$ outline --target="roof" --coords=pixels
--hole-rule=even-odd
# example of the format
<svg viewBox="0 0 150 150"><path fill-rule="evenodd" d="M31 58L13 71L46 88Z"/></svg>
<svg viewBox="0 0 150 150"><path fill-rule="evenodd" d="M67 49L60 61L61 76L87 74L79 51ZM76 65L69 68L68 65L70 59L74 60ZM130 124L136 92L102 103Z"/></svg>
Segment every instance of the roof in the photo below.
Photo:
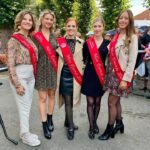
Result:
<svg viewBox="0 0 150 150"><path fill-rule="evenodd" d="M150 20L150 9L148 9L135 16L134 17L135 20Z"/></svg>

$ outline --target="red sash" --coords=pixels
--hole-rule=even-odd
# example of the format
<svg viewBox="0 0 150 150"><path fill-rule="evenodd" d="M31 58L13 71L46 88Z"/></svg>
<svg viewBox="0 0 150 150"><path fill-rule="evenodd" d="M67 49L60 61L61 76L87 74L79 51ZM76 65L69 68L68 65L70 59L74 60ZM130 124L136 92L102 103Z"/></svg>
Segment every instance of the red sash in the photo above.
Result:
<svg viewBox="0 0 150 150"><path fill-rule="evenodd" d="M10 37L12 37L18 40L24 47L28 49L30 55L32 66L33 64L34 74L35 76L36 74L36 69L37 57L34 49L29 43L28 41L27 43L27 41L22 35L18 34L14 34Z"/></svg>
<svg viewBox="0 0 150 150"><path fill-rule="evenodd" d="M116 75L119 81L121 82L124 75L124 71L122 70L117 57L116 55L116 51L115 48L119 35L120 34L116 34L110 44L110 57L109 57L113 68ZM132 85L131 84L130 82L127 82L127 85L128 87Z"/></svg>
<svg viewBox="0 0 150 150"><path fill-rule="evenodd" d="M97 46L93 37L92 37L88 39L87 42L90 54L93 62L94 66L95 69L101 84L103 85L104 83L105 70L103 64L103 63L100 56Z"/></svg>
<svg viewBox="0 0 150 150"><path fill-rule="evenodd" d="M58 60L56 56L55 52L53 48L49 42L50 41L47 41L41 32L38 32L34 33L33 37L38 41L43 48L45 52L49 59L49 60L51 63L55 71L57 72L58 64Z"/></svg>
<svg viewBox="0 0 150 150"><path fill-rule="evenodd" d="M80 85L82 84L82 76L79 71L73 59L73 57L68 45L67 44L66 40L63 36L62 38L58 38L57 40L61 49L63 56L69 68L69 69L71 72L73 76Z"/></svg>

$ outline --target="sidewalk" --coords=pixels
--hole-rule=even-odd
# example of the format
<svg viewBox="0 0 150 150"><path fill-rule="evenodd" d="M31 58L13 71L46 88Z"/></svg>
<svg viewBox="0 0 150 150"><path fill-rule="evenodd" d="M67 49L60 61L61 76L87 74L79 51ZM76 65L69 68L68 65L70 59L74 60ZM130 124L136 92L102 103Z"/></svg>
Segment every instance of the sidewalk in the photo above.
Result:
<svg viewBox="0 0 150 150"><path fill-rule="evenodd" d="M85 96L82 95L82 99L81 106L74 109L74 117L75 123L79 126L79 130L75 134L75 139L72 141L68 141L66 137L65 130L63 126L64 122L64 108L58 110L57 101L55 106L54 119L55 129L52 135L52 139L48 140L43 137L40 119L39 118L37 94L35 90L30 120L31 126L31 132L38 134L42 144L38 147L30 147L24 144L19 140L19 136L18 115L16 106L11 90L9 86L8 77L5 75L0 76L0 82L3 82L3 84L0 88L0 112L2 116L4 122L9 136L20 143L16 146L14 145L5 138L1 126L0 129L0 150L149 150L150 146L150 100L140 96L131 95L128 99L122 99L123 113L123 119L125 126L125 133L123 134L118 133L115 138L105 141L101 141L97 140L98 134L93 141L88 138L88 121L86 111L86 101ZM98 121L98 125L100 126L100 134L102 134L105 129L107 122L107 98L108 94L106 93L102 99L101 110Z"/></svg>

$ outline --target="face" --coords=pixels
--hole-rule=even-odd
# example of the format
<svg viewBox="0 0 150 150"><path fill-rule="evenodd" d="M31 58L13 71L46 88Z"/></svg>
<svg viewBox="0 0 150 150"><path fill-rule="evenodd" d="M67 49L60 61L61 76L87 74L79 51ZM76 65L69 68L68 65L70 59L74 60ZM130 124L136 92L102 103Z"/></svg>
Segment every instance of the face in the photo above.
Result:
<svg viewBox="0 0 150 150"><path fill-rule="evenodd" d="M69 21L66 25L65 29L66 27L66 34L69 36L75 36L77 32L77 26L75 21Z"/></svg>
<svg viewBox="0 0 150 150"><path fill-rule="evenodd" d="M94 23L93 26L93 31L95 36L101 36L102 35L104 30L104 26L102 22L100 21L98 21Z"/></svg>
<svg viewBox="0 0 150 150"><path fill-rule="evenodd" d="M42 19L42 27L44 27L50 29L52 26L54 22L54 17L50 14L45 14L43 18Z"/></svg>
<svg viewBox="0 0 150 150"><path fill-rule="evenodd" d="M27 14L25 15L24 16L22 20L20 26L22 31L23 30L28 30L29 31L32 27L33 23L31 15Z"/></svg>
<svg viewBox="0 0 150 150"><path fill-rule="evenodd" d="M123 12L119 18L118 23L118 25L120 29L126 29L129 24L129 16L127 12Z"/></svg>

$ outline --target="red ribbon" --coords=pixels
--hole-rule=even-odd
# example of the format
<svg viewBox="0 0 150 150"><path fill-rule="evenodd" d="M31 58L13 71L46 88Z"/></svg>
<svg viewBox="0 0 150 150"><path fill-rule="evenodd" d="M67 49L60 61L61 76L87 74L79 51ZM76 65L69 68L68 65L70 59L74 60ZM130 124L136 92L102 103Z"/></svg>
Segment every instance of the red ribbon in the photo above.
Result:
<svg viewBox="0 0 150 150"><path fill-rule="evenodd" d="M97 46L93 37L92 37L88 39L87 42L90 54L93 62L94 66L95 69L101 84L103 85L104 83L105 71L102 60L101 59L100 54L98 50Z"/></svg>
<svg viewBox="0 0 150 150"><path fill-rule="evenodd" d="M16 39L26 48L27 48L27 49L29 52L31 60L31 62L33 66L34 71L34 75L36 75L36 69L37 57L34 49L24 37L20 34L14 34L10 36Z"/></svg>
<svg viewBox="0 0 150 150"><path fill-rule="evenodd" d="M70 49L68 45L67 44L66 40L63 36L62 38L58 38L57 40L59 44L61 50L64 58L69 68L69 69L71 72L76 81L81 85L82 83L82 76L77 67L75 63Z"/></svg>
<svg viewBox="0 0 150 150"><path fill-rule="evenodd" d="M119 35L120 34L116 34L110 44L110 57L109 57L113 68L116 75L119 81L121 82L124 75L124 71L122 70L117 57L116 53L116 49L115 48ZM127 87L131 86L131 82L127 82Z"/></svg>
<svg viewBox="0 0 150 150"><path fill-rule="evenodd" d="M58 60L56 56L56 54L54 50L49 41L47 41L47 40L43 35L41 32L37 32L35 33L34 33L33 37L38 41L43 48L45 52L48 57L48 58L52 65L55 71L57 72L58 64Z"/></svg>

